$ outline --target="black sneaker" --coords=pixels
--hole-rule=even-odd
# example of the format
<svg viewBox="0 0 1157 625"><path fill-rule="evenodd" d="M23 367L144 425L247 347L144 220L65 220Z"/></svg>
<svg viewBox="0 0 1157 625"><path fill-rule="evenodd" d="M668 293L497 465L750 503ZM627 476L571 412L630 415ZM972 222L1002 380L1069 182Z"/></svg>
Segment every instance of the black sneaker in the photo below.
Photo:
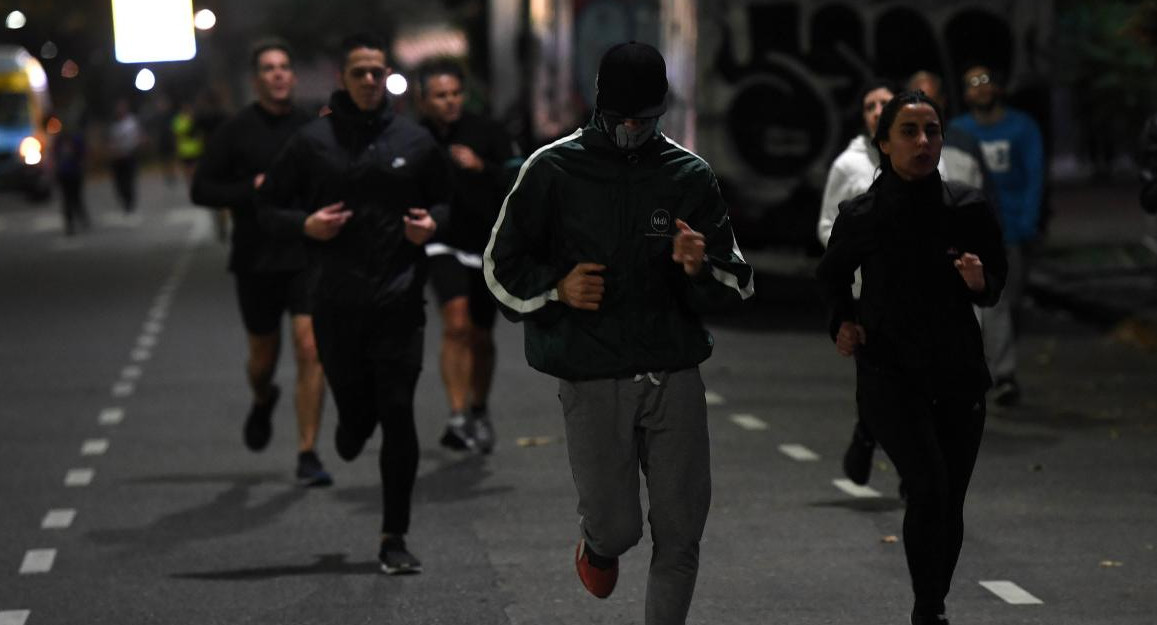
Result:
<svg viewBox="0 0 1157 625"><path fill-rule="evenodd" d="M483 454L489 454L493 451L496 441L494 429L487 412L486 408L474 408L471 412L471 424L472 436L476 450Z"/></svg>
<svg viewBox="0 0 1157 625"><path fill-rule="evenodd" d="M470 423L464 414L457 413L450 416L443 434L439 441L442 446L457 451L467 451L475 449L476 443L470 430Z"/></svg>
<svg viewBox="0 0 1157 625"><path fill-rule="evenodd" d="M421 572L421 562L407 550L404 539L400 537L392 536L382 540L379 555L381 569L385 574L393 575L416 574Z"/></svg>
<svg viewBox="0 0 1157 625"><path fill-rule="evenodd" d="M339 457L348 462L353 460L359 456L368 440L368 436L360 436L343 427L339 419L335 432L335 447Z"/></svg>
<svg viewBox="0 0 1157 625"><path fill-rule="evenodd" d="M859 485L866 485L869 481L872 464L872 459L876 443L860 421L857 422L853 432L853 437L843 457L843 470L848 479Z"/></svg>
<svg viewBox="0 0 1157 625"><path fill-rule="evenodd" d="M325 487L333 484L332 476L325 470L319 458L313 450L299 453L296 473L296 477L300 485L307 487Z"/></svg>
<svg viewBox="0 0 1157 625"><path fill-rule="evenodd" d="M993 399L997 405L1004 407L1010 407L1018 404L1020 400L1020 390L1015 378L1010 377L997 380L994 386Z"/></svg>
<svg viewBox="0 0 1157 625"><path fill-rule="evenodd" d="M256 403L252 404L243 429L245 445L252 451L262 451L270 441L272 433L272 425L271 421L273 412L280 395L280 388L276 385L271 385L270 400L264 403Z"/></svg>

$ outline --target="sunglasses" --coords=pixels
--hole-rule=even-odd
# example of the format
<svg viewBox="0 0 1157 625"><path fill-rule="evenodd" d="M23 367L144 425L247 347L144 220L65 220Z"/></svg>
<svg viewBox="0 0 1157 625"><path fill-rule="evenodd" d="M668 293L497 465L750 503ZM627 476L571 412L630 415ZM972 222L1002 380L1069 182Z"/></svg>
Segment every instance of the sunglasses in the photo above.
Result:
<svg viewBox="0 0 1157 625"><path fill-rule="evenodd" d="M349 70L351 76L356 79L364 78L366 75L370 75L376 82L384 78L386 74L386 70L382 68L370 68L356 67Z"/></svg>

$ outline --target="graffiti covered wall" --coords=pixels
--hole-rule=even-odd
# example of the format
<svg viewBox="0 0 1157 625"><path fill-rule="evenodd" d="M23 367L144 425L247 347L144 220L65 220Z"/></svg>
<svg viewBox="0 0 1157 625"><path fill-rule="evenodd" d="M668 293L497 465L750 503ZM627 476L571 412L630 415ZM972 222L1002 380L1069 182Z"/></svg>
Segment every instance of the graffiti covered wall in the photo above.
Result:
<svg viewBox="0 0 1157 625"><path fill-rule="evenodd" d="M901 82L916 71L927 70L943 76L950 101L958 106L961 88L958 78L969 63L982 62L1006 74L1010 92L1022 94L1018 103L1040 117L1048 115L1046 76L1053 2L977 0L950 2L902 0L872 2L826 1L721 0L699 3L698 88L696 95L697 143L700 153L712 163L749 245L774 244L811 244L820 195L829 164L861 126L856 95L870 78L878 76Z"/></svg>

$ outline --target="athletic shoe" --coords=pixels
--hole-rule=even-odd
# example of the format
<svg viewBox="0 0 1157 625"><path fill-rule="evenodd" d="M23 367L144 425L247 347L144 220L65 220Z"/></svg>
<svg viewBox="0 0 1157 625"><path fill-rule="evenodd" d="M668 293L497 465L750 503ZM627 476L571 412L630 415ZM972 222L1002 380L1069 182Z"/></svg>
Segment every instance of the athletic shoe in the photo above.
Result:
<svg viewBox="0 0 1157 625"><path fill-rule="evenodd" d="M252 451L262 451L270 441L272 433L272 425L271 421L273 412L280 395L280 388L276 385L271 385L270 400L264 403L253 403L251 407L245 423L243 432L245 445Z"/></svg>
<svg viewBox="0 0 1157 625"><path fill-rule="evenodd" d="M876 445L874 440L864 427L858 420L853 432L853 437L843 457L843 470L848 479L861 486L868 483L872 466L873 453Z"/></svg>
<svg viewBox="0 0 1157 625"><path fill-rule="evenodd" d="M343 426L339 418L337 426L335 430L335 447L339 457L348 462L353 460L359 456L368 440L368 436L360 436L350 431Z"/></svg>
<svg viewBox="0 0 1157 625"><path fill-rule="evenodd" d="M496 441L494 429L487 412L485 408L472 410L471 427L473 440L477 451L483 454L489 454L493 451Z"/></svg>
<svg viewBox="0 0 1157 625"><path fill-rule="evenodd" d="M945 614L929 615L921 615L914 611L911 616L911 625L949 625L949 622Z"/></svg>
<svg viewBox="0 0 1157 625"><path fill-rule="evenodd" d="M617 582L619 570L618 558L607 558L599 556L586 547L585 539L581 539L577 546L575 558L576 568L580 580L589 593L600 599L608 597L613 591Z"/></svg>
<svg viewBox="0 0 1157 625"><path fill-rule="evenodd" d="M460 413L454 413L449 419L443 434L440 440L440 444L444 447L458 451L466 451L475 449L476 443L471 431L470 430L470 423L466 416Z"/></svg>
<svg viewBox="0 0 1157 625"><path fill-rule="evenodd" d="M996 404L1005 407L1009 407L1017 405L1020 400L1020 390L1015 378L1011 377L997 379L993 393L993 398Z"/></svg>
<svg viewBox="0 0 1157 625"><path fill-rule="evenodd" d="M298 462L296 472L297 481L303 486L310 487L323 487L332 485L333 481L332 477L324 468L319 458L315 452L311 450L304 452L300 452L298 456Z"/></svg>
<svg viewBox="0 0 1157 625"><path fill-rule="evenodd" d="M392 536L382 540L379 555L381 570L385 573L391 575L416 574L421 572L421 562L407 550L404 539L400 537Z"/></svg>

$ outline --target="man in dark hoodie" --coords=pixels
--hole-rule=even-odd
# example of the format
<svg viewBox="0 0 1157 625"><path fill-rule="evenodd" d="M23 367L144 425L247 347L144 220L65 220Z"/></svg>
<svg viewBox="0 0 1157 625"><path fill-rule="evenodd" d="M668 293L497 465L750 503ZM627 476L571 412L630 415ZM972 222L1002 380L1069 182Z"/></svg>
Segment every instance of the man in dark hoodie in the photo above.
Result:
<svg viewBox="0 0 1157 625"><path fill-rule="evenodd" d="M714 340L701 322L702 312L733 308L753 294L753 277L736 244L715 176L704 160L657 132L668 86L663 56L650 45L633 42L613 46L601 60L597 81L597 109L589 125L537 151L526 161L505 201L484 256L484 275L507 317L525 322L526 357L531 366L558 378L570 464L578 492L581 536L575 556L577 572L588 592L602 599L612 592L618 577L618 557L638 542L642 535L639 472L646 476L653 547L646 596L646 625L679 625L686 621L698 571L700 541L709 509L711 485L705 391L697 365L710 356Z"/></svg>
<svg viewBox="0 0 1157 625"><path fill-rule="evenodd" d="M329 99L330 114L310 123L294 136L270 168L258 195L259 215L267 229L283 237L308 239L316 253L318 276L312 299L314 329L320 358L339 412L335 440L338 454L348 462L358 456L379 422L384 437L379 457L384 507L379 559L384 573L418 573L422 565L407 549L404 539L410 524L411 499L419 453L413 410L414 392L422 361L426 259L423 246L448 219L449 165L432 136L414 122L394 114L384 92L389 69L382 38L361 33L342 40L340 87Z"/></svg>

